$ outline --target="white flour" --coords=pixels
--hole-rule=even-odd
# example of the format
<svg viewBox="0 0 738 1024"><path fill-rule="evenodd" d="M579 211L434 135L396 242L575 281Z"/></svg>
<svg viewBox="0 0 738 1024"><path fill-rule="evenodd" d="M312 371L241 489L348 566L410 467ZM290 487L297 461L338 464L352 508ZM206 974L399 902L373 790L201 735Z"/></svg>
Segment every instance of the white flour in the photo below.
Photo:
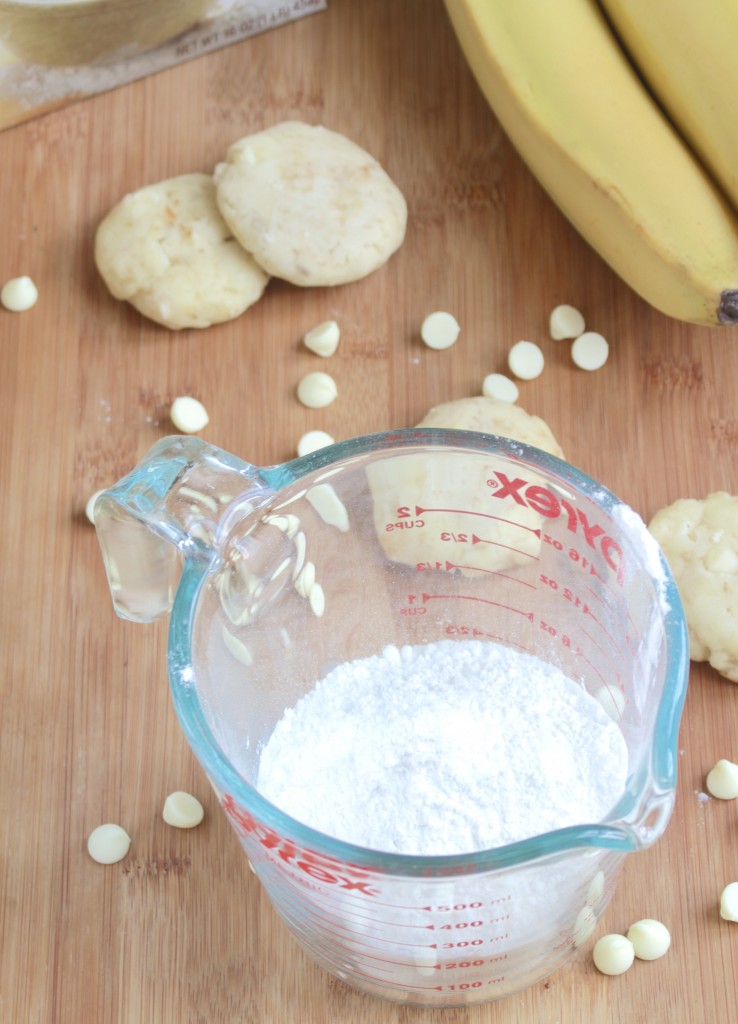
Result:
<svg viewBox="0 0 738 1024"><path fill-rule="evenodd" d="M490 848L570 825L601 821L622 794L627 774L627 749L619 728L584 689L542 660L493 643L446 640L422 646L389 647L380 655L339 665L280 719L262 753L257 789L284 812L324 833L372 849L421 855L455 854Z"/></svg>

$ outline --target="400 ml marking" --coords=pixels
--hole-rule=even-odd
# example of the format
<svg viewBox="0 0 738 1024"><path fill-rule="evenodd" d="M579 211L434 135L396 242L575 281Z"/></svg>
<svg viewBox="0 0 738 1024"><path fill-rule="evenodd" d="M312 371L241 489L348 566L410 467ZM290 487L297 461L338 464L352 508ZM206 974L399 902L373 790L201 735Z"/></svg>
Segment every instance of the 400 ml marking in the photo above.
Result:
<svg viewBox="0 0 738 1024"><path fill-rule="evenodd" d="M567 500L559 497L543 485L529 482L521 478L510 479L506 474L495 470L493 477L487 480L491 497L497 499L511 499L518 505L530 508L545 518L556 519L564 516L566 529L574 535L581 535L590 548L601 553L606 563L615 573L619 585L623 584L624 569L622 548L599 524L590 523L583 510L576 508Z"/></svg>

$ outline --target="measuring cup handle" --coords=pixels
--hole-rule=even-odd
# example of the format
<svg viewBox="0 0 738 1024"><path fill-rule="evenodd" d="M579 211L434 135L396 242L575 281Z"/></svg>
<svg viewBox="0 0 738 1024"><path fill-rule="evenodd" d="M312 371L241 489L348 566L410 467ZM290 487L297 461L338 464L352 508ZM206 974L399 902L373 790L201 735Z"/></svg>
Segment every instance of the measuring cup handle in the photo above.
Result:
<svg viewBox="0 0 738 1024"><path fill-rule="evenodd" d="M93 514L115 610L122 618L138 622L150 621L169 612L173 603L183 557L212 559L217 551L218 525L225 511L240 497L268 489L258 469L195 437L174 436L161 439L128 475L97 497Z"/></svg>

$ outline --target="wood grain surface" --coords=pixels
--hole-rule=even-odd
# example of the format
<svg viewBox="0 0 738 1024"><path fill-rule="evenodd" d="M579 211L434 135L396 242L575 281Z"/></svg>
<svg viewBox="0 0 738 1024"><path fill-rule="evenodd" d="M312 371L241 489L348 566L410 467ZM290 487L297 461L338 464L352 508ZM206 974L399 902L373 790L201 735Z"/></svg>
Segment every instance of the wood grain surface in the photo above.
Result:
<svg viewBox="0 0 738 1024"><path fill-rule="evenodd" d="M738 926L720 920L717 903L724 884L738 879L737 803L699 799L706 773L720 756L738 760L738 688L703 665L693 665L680 742L678 802L666 836L647 852L631 856L598 932L623 931L638 917L656 916L672 929L669 955L611 980L594 970L590 941L568 967L518 996L484 1006L439 1012L378 1002L327 976L296 946L266 900L176 723L165 676L166 623L140 627L117 620L111 608L95 533L83 514L90 493L115 481L166 432L168 403L180 392L200 396L211 415L205 438L260 465L283 461L306 429L324 428L337 438L415 423L435 403L478 393L484 374L504 369L507 350L520 337L539 342L548 361L542 377L521 386L520 405L548 421L569 459L648 517L678 497L738 490L738 330L695 328L658 315L624 286L565 222L509 146L466 67L439 0L332 0L326 11L0 134L0 280L29 273L40 287L38 306L20 315L0 310L2 523L0 803L0 1020L9 1024L326 1024L505 1024L728 1023L737 1019ZM258 305L231 323L203 331L167 332L109 296L93 265L93 233L103 214L128 191L182 172L212 170L233 140L290 117L320 123L350 136L379 158L409 199L406 243L385 268L358 283L334 289L301 290L274 280ZM598 373L580 372L547 333L548 311L559 302L573 302L611 342L610 362ZM299 376L322 365L300 345L303 332L328 317L338 320L344 335L330 366L340 398L324 411L307 411L293 397ZM88 832L104 820L123 823L133 838L129 857L103 868L85 853ZM160 818L165 795L180 787L200 796L207 820L192 832L170 829ZM430 351L418 339L422 317L437 308L452 310L463 328L458 344L446 352Z"/></svg>

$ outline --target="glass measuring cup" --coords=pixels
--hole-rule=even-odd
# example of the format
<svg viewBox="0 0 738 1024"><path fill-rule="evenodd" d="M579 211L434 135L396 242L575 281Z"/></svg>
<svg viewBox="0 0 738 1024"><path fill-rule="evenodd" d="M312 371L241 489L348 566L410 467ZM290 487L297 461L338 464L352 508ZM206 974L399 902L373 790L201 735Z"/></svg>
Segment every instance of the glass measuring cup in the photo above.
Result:
<svg viewBox="0 0 738 1024"><path fill-rule="evenodd" d="M273 905L310 956L337 977L371 994L432 1007L493 1000L528 986L561 966L591 933L611 896L626 853L646 848L663 834L675 801L677 735L688 675L688 645L680 597L658 548L637 516L597 483L553 456L503 438L460 431L414 430L359 437L276 467L256 468L195 438L166 438L125 478L97 499L95 517L115 607L123 617L144 622L170 611L169 678L180 722ZM584 686L619 724L628 748L628 778L620 799L605 820L572 826L495 849L432 857L380 853L327 837L283 813L255 789L260 752L281 716L335 664L377 653L387 646L471 639L498 642L538 655Z"/></svg>

